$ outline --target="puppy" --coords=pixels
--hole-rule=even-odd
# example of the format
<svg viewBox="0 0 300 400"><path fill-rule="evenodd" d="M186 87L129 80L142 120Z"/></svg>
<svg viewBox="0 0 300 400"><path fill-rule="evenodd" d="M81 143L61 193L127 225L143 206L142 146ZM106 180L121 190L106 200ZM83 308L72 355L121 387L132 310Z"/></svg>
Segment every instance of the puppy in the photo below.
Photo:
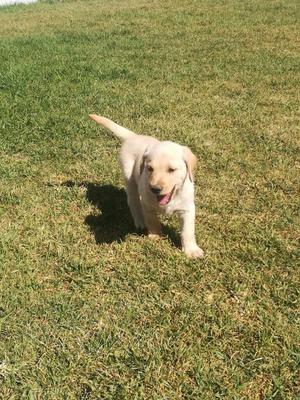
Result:
<svg viewBox="0 0 300 400"><path fill-rule="evenodd" d="M192 258L203 257L203 251L198 246L195 239L195 214L193 172L196 165L196 158L189 148L170 141L160 141L152 137L136 134L104 117L93 114L88 117L108 129L123 142L119 159L126 185L127 200L136 228L141 229L147 228L150 237L155 238L162 235L161 226L158 216L159 213L171 214L175 212L179 216L181 223L181 238L182 248L186 255Z"/></svg>

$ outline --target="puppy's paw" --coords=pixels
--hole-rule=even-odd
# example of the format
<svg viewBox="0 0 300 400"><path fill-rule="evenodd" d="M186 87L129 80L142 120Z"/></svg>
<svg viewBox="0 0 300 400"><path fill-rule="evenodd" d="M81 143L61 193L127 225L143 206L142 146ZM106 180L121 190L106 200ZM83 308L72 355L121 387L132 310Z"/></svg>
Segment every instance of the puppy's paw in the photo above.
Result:
<svg viewBox="0 0 300 400"><path fill-rule="evenodd" d="M162 235L160 234L149 233L148 236L151 240L160 240L162 237Z"/></svg>
<svg viewBox="0 0 300 400"><path fill-rule="evenodd" d="M204 253L202 249L196 245L189 247L185 247L183 250L187 256L187 257L192 258L202 258L204 257Z"/></svg>

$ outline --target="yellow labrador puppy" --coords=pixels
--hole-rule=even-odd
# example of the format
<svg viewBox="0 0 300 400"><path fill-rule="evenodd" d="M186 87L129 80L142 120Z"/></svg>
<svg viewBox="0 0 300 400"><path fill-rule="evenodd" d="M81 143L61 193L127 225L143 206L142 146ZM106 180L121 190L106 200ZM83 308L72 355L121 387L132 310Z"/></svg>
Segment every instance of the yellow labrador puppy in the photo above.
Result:
<svg viewBox="0 0 300 400"><path fill-rule="evenodd" d="M160 222L158 217L159 213L171 214L175 212L179 215L181 222L181 236L182 248L188 257L194 258L203 256L203 251L198 246L195 239L195 214L193 173L196 163L196 158L189 148L170 141L160 141L152 137L136 134L104 117L92 114L90 118L111 131L123 142L119 158L126 185L127 200L136 228L147 228L150 237L157 237L162 235Z"/></svg>

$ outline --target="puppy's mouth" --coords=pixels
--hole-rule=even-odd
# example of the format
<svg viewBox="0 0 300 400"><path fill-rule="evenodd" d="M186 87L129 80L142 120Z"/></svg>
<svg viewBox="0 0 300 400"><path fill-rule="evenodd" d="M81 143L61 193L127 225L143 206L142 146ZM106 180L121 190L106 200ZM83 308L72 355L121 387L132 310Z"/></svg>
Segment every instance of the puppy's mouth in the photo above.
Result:
<svg viewBox="0 0 300 400"><path fill-rule="evenodd" d="M167 205L170 202L175 189L175 186L174 186L171 192L168 193L163 195L158 195L156 196L159 204L163 206Z"/></svg>

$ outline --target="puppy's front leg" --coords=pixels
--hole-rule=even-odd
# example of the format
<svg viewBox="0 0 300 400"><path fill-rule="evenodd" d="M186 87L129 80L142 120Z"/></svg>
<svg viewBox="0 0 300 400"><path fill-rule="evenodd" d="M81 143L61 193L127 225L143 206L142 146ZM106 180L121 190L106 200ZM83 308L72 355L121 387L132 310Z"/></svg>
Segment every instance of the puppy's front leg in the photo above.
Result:
<svg viewBox="0 0 300 400"><path fill-rule="evenodd" d="M194 205L188 210L180 213L181 227L181 237L182 249L188 257L192 258L203 257L204 253L202 249L197 245L195 237L195 207Z"/></svg>
<svg viewBox="0 0 300 400"><path fill-rule="evenodd" d="M149 209L143 205L142 206L144 219L146 227L148 231L148 236L151 238L156 239L163 235L162 234L161 224L159 220L158 216L155 211Z"/></svg>
<svg viewBox="0 0 300 400"><path fill-rule="evenodd" d="M126 184L126 186L127 202L134 220L135 227L138 229L144 229L145 227L141 205L138 193L137 185L133 182L129 180Z"/></svg>

